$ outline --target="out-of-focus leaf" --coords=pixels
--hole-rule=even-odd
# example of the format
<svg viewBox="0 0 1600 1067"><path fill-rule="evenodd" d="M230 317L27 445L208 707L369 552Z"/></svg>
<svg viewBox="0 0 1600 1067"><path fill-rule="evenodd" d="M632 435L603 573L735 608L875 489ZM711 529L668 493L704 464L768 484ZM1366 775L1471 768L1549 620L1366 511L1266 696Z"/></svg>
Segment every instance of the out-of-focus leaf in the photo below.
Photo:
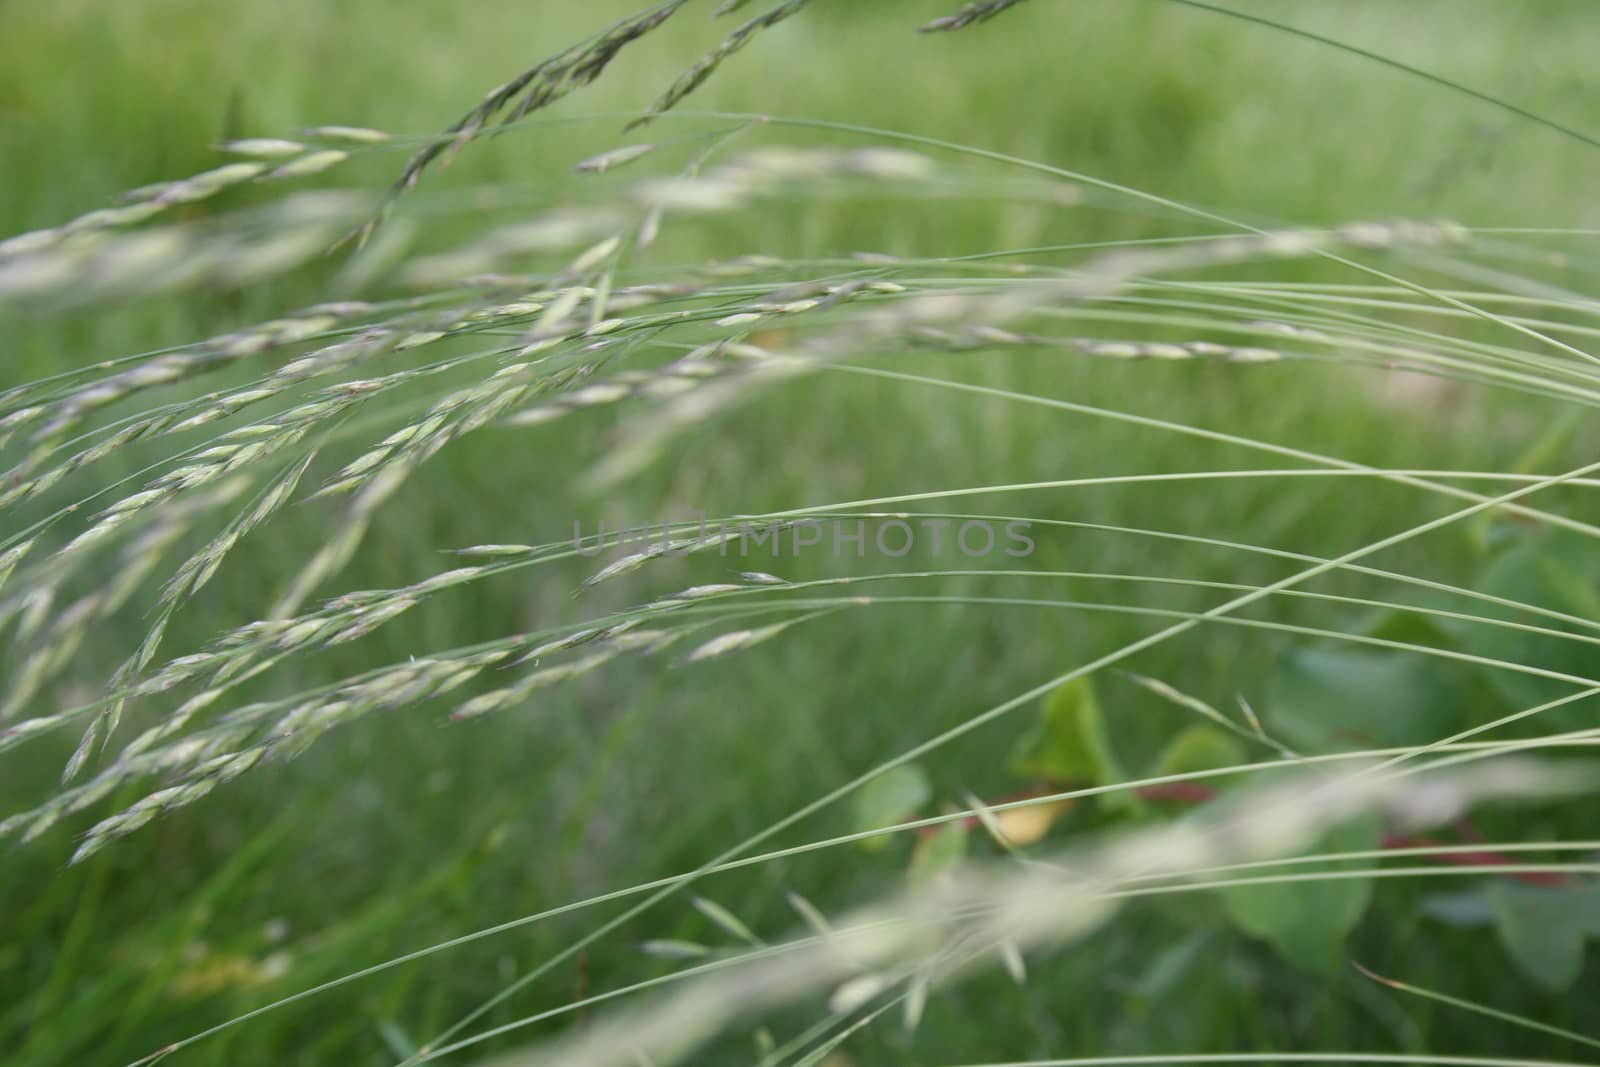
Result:
<svg viewBox="0 0 1600 1067"><path fill-rule="evenodd" d="M1458 671L1450 672L1422 654L1319 645L1292 648L1279 659L1271 676L1264 718L1268 732L1295 749L1311 753L1423 744L1454 733L1465 724L1463 688Z"/></svg>
<svg viewBox="0 0 1600 1067"><path fill-rule="evenodd" d="M886 771L864 784L855 795L852 827L855 832L867 832L911 820L932 795L932 789L925 772L916 764L902 764ZM860 842L863 848L877 850L887 846L888 837L873 837Z"/></svg>
<svg viewBox="0 0 1600 1067"><path fill-rule="evenodd" d="M1363 877L1342 877L1329 879L1232 886L1221 890L1226 912L1235 925L1252 936L1268 942L1284 959L1309 972L1327 976L1338 973L1342 965L1344 939L1366 910L1372 895L1372 879ZM1378 848L1379 828L1376 818L1366 817L1340 825L1326 835L1317 851L1328 853L1359 852ZM1330 862L1321 869L1361 870L1371 866L1370 859Z"/></svg>
<svg viewBox="0 0 1600 1067"><path fill-rule="evenodd" d="M1183 729L1171 739L1158 756L1151 773L1152 777L1187 774L1236 766L1249 762L1249 758L1242 744L1234 737L1213 726L1202 724L1193 724Z"/></svg>
<svg viewBox="0 0 1600 1067"><path fill-rule="evenodd" d="M1035 843L1043 838L1054 824L1073 807L1075 802L1069 798L1055 801L1033 803L1023 807L1010 808L994 812L997 827L1002 836L1011 844L1018 847L1024 847Z"/></svg>
<svg viewBox="0 0 1600 1067"><path fill-rule="evenodd" d="M1122 780L1123 776L1108 739L1101 707L1092 680L1087 676L1062 684L1045 697L1035 723L1018 741L1012 755L1012 771L1020 777L1057 783L1101 785Z"/></svg>
<svg viewBox="0 0 1600 1067"><path fill-rule="evenodd" d="M1361 634L1379 639L1429 647L1442 648L1452 647L1454 642L1450 633L1439 624L1437 617L1406 610L1385 610L1372 615L1359 630Z"/></svg>
<svg viewBox="0 0 1600 1067"><path fill-rule="evenodd" d="M922 836L913 851L908 876L913 884L923 885L936 880L963 860L967 852L969 829L959 820L941 824Z"/></svg>
<svg viewBox="0 0 1600 1067"><path fill-rule="evenodd" d="M1569 988L1582 969L1585 947L1590 936L1600 937L1600 884L1566 887L1533 887L1502 880L1489 888L1486 894L1493 909L1500 938L1519 968L1528 976L1554 992Z"/></svg>
<svg viewBox="0 0 1600 1067"><path fill-rule="evenodd" d="M1587 537L1566 530L1531 530L1515 526L1504 533L1504 546L1492 559L1474 585L1479 591L1591 620L1600 620L1600 557ZM1587 678L1600 671L1600 645L1476 623L1453 621L1446 626L1464 650L1480 656ZM1493 688L1515 707L1533 707L1571 693L1572 684L1515 671L1489 670L1484 673ZM1540 733L1591 725L1598 701L1591 699L1543 712L1536 722ZM1469 608L1474 614L1534 624L1559 631L1592 633L1570 624L1475 600Z"/></svg>

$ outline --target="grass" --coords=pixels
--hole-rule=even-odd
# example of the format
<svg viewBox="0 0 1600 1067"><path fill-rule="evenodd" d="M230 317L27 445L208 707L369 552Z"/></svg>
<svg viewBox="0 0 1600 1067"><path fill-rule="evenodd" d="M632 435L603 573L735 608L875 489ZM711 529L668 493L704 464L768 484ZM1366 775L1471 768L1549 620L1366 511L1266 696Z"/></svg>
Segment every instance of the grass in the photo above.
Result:
<svg viewBox="0 0 1600 1067"><path fill-rule="evenodd" d="M9 854L0 883L0 1025L20 1063L125 1062L289 993L490 925L694 868L893 756L1164 625L1135 613L1066 611L1066 600L1193 614L1233 593L1098 580L969 577L853 586L880 604L843 609L713 665L625 658L505 713L443 726L452 701L391 709L327 734L295 761L267 763L69 868L78 832L142 795L133 787ZM1560 234L1480 234L1517 281L1587 291L1593 149L1534 123L1310 41L1177 4L1037 3L960 34L915 39L908 31L950 6L820 4L756 40L675 114L640 134L664 147L615 174L573 177L571 165L615 144L622 116L647 105L722 31L689 11L631 49L594 91L431 172L399 208L426 224L421 251L452 247L534 205L606 202L636 179L674 171L753 112L782 118L742 132L718 160L766 143L877 144L840 124L890 130L1063 167L1256 225L1335 225L1354 218L1453 217L1476 227L1561 227ZM1470 386L1403 393L1392 378L1356 368L1350 343L1335 359L1248 365L1086 358L1079 344L916 352L789 380L721 414L596 502L572 477L617 451L643 410L598 403L547 427L466 435L416 471L327 592L400 587L462 563L438 550L488 543L562 544L574 519L765 513L851 500L855 510L960 511L1189 533L1333 559L1460 506L1378 479L1293 476L1140 482L1001 492L1003 485L1303 464L1092 412L1103 408L1386 468L1561 472L1589 461L1593 436L1580 421L1534 450L1571 402ZM214 167L214 142L343 121L421 136L444 126L490 86L633 6L281 4L268 9L171 0L132 8L41 4L0 15L0 230L50 226L111 201L120 190ZM858 1063L990 1060L1246 1048L1450 1048L1570 1056L1571 1045L1509 1031L1502 1021L1390 1000L1354 973L1329 979L1286 968L1258 943L1201 918L1215 902L1178 895L1033 966L1021 992L997 972L934 995L915 1034L872 1026L844 1046ZM1082 263L1092 250L996 256L999 251L1220 232L1223 227L1079 184L1075 205L1039 193L1046 177L957 150L928 149L952 173L956 195L850 183L667 229L644 269L766 252L783 268L719 280L702 305L723 317L783 279L860 271L838 255L869 250L905 257L897 281L998 292L1008 269ZM1521 334L1406 291L1334 288L1379 283L1331 265L1296 261L1147 279L1039 333L1179 342L1238 313L1370 333L1375 345L1421 345L1464 370L1528 373L1540 389L1588 390L1584 368ZM189 1062L397 1062L629 904L621 900L512 931L324 992L185 1050ZM1509 9L1488 3L1295 11L1249 7L1503 96L1579 130L1600 130L1600 114L1574 92L1591 17L1580 3ZM382 665L643 605L696 584L730 580L727 564L665 560L572 599L593 565L540 564L447 590L354 645L327 647L243 691L275 700ZM18 384L109 358L223 334L324 298L329 271L316 265L260 285L5 321ZM1420 883L1383 886L1391 907L1355 932L1350 954L1385 975L1581 1030L1584 985L1562 998L1505 979L1505 950L1482 930L1453 930L1419 918ZM294 505L241 548L169 630L173 653L259 617L327 539L335 510ZM699 888L765 935L796 925L781 891L792 887L832 915L897 882L905 859L839 848L718 873ZM1041 536L1034 571L1163 575L1263 588L1308 563L1066 525ZM729 933L676 897L572 956L474 1022L483 1029L661 972L636 946L647 939L726 941ZM1260 706L1288 633L1201 626L1142 653L1128 666L1230 709L1239 692ZM921 758L941 800L1005 796L1024 709ZM30 713L86 703L151 624L143 600L93 629ZM1190 713L1114 674L1101 682L1115 744L1128 766L1143 766ZM327 447L308 489L474 369L467 362L409 385ZM1362 562L1455 585L1472 584L1484 551L1451 526ZM76 738L60 732L6 754L5 815L47 799ZM1273 626L1352 627L1361 607L1275 597L1255 617ZM332 184L378 189L419 142L412 136L330 171ZM1469 294L1499 284L1424 251L1379 265ZM788 846L847 832L845 815L825 811L769 842ZM183 211L195 225L272 197L244 188ZM175 401L260 378L247 363L160 395ZM1340 572L1315 589L1349 597L1398 596L1366 575ZM94 485L134 473L153 453L123 449L94 469ZM471 337L417 350L411 368L480 350ZM1580 490L1533 498L1541 508L1582 519ZM834 566L766 561L790 579L834 577ZM681 354L670 339L629 356L647 367ZM156 721L160 700L132 709L123 738ZM781 1041L817 1017L801 1011L770 1022ZM1529 840L1570 838L1582 824L1525 827ZM739 1033L712 1060L743 1063L753 1045ZM950 560L915 558L864 569L949 569ZM975 496L879 502L973 486ZM844 312L814 328L824 338L856 321ZM1573 305L1524 313L1576 320ZM1461 483L1493 497L1518 486ZM1289 345L1259 329L1241 342Z"/></svg>

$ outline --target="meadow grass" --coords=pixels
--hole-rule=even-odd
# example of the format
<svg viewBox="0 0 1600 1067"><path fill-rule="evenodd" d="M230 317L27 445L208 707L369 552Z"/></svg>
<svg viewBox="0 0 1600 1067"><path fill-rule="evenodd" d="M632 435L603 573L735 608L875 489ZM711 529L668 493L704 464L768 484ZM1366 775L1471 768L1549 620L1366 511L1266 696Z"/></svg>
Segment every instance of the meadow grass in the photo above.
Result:
<svg viewBox="0 0 1600 1067"><path fill-rule="evenodd" d="M581 382L560 380L528 427L468 433L420 466L322 582L295 595L294 577L333 540L339 504L285 505L172 620L156 665L270 613L305 617L333 592L404 589L455 567L476 566L356 643L308 648L225 703L286 701L349 677L529 633L516 656L602 618L685 620L679 645L640 645L500 713L441 727L446 713L507 684L498 670L449 697L353 720L289 761L270 760L67 867L89 826L150 792L134 781L7 854L0 1024L21 1063L127 1062L297 990L521 916L690 871L895 756L952 730L960 741L919 756L943 799L1006 796L1021 713L973 729L974 715L1172 625L1187 629L1127 665L1219 707L1255 702L1295 626L1342 632L1400 593L1361 565L1454 587L1471 584L1489 527L1440 517L1530 489L1529 477L1588 464L1594 435L1568 413L1593 394L1584 311L1593 148L1516 115L1336 50L1190 7L1032 2L956 35L911 34L951 5L814 5L754 40L678 109L631 136L662 146L613 172L574 174L726 31L692 8L639 41L585 97L464 148L446 171L428 171L366 245L379 273L387 234L417 232L407 260L464 246L550 204L604 212L714 146L701 174L774 144L828 147L835 172L672 226L615 281L619 316L633 284L694 280L690 296L643 293L703 324L756 313L749 342L814 354L819 367L675 424L606 388L648 401L692 343L649 331ZM398 133L309 182L374 192L490 86L634 8L627 3L567 7L284 3L267 8L170 0L134 9L72 3L5 12L0 231L62 224L135 187L217 167L216 143L341 121ZM1521 1035L1498 1020L1391 1001L1364 978L1303 975L1236 933L1195 925L1210 899L1178 894L1033 967L1022 990L998 972L934 993L915 1032L874 1025L828 1053L864 1062L949 1062L1245 1048L1458 1048L1563 1055L1567 1039ZM634 906L630 897L531 924L319 993L186 1048L192 1062L400 1062L496 997L469 1030L497 1027L667 970L640 941L726 941L730 931L677 896L564 959L572 942ZM560 556L574 519L784 514L812 509L981 514L1055 522L1023 575L918 558L853 565L848 589L826 561L660 559L572 597L599 564ZM203 393L257 388L248 327L359 288L360 278L318 264L191 297L89 292L66 314L7 318L15 386L129 355L226 335L242 356L158 396L198 412ZM1593 130L1600 115L1580 96L1584 5L1360 5L1295 21ZM1505 979L1504 949L1481 930L1453 930L1416 917L1423 884L1384 886L1401 905L1356 932L1350 953L1378 971L1561 1025L1582 1024L1583 984L1563 999ZM328 433L302 497L451 390L481 384L485 355L539 340L542 309L435 340L428 308L392 304L352 321L413 315L403 381ZM786 888L833 914L897 883L904 863L835 848L735 867L696 886L764 935L796 926ZM58 642L19 641L11 687L36 648L69 653L22 713L88 707L155 619L141 599ZM1227 234L1219 216L1264 229L1315 230L1312 255L1165 273L1206 241L1128 248L1116 242ZM1121 675L1104 676L1113 737L1129 766L1143 766L1193 713ZM49 802L78 733L60 729L5 754L4 815ZM1404 240L1383 260L1319 228L1393 217L1463 220L1475 254ZM817 297L790 289L800 279L872 280L965 301L924 307L885 289L832 308L772 311ZM1292 360L1113 358L1128 346L1191 344L1226 327L1234 351L1289 349ZM163 446L136 441L97 460L75 492L144 480ZM172 213L190 228L283 202L272 188L244 185ZM1585 486L1529 497L1543 523L1584 525ZM844 834L843 816L824 811L761 844L774 849ZM1195 621L1235 595L1262 600L1258 630ZM732 656L704 642L797 616L808 620ZM896 157L849 155L870 146L917 149L937 169L897 176ZM1308 567L1328 571L1313 597L1259 595ZM560 1028L561 1016L460 1051L465 1059ZM1525 827L1528 841L1571 839L1583 823L1571 816ZM1372 558L1323 566L1400 531L1439 522ZM1447 384L1381 373L1421 351ZM1375 264L1427 292L1318 260L1321 252ZM160 696L133 704L123 741L161 720ZM12 504L18 533L56 509L44 495ZM546 550L463 559L440 550L510 542ZM198 447L249 420L230 412L178 442ZM706 1062L745 1062L755 1045L738 1033ZM1001 155L1095 177L1108 187L1007 163ZM741 569L780 571L794 589L741 581ZM1305 455L1337 457L1344 475L1307 475ZM769 1024L788 1038L819 1014L801 1010ZM1217 542L1288 548L1301 558L1240 552ZM577 474L617 472L597 499ZM683 266L774 256L697 274ZM259 504L265 476L231 503ZM1336 334L1332 348L1284 326ZM683 589L738 585L684 601Z"/></svg>

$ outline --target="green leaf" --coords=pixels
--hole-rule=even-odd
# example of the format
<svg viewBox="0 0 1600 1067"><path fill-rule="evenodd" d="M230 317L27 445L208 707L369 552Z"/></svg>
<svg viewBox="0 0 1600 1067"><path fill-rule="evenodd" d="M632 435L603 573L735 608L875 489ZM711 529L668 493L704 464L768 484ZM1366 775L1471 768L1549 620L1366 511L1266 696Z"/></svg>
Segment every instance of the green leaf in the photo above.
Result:
<svg viewBox="0 0 1600 1067"><path fill-rule="evenodd" d="M1422 646L1440 648L1452 647L1454 643L1449 632L1439 624L1438 617L1410 610L1386 609L1373 614L1358 631L1363 635L1389 641L1395 641Z"/></svg>
<svg viewBox="0 0 1600 1067"><path fill-rule="evenodd" d="M934 881L960 863L966 857L969 831L960 819L938 825L919 840L912 854L908 877L912 884L920 886Z"/></svg>
<svg viewBox="0 0 1600 1067"><path fill-rule="evenodd" d="M1600 619L1600 558L1589 539L1568 530L1532 530L1519 526L1506 529L1503 548L1494 556L1474 585L1479 591L1587 619ZM1582 677L1594 677L1600 669L1600 645L1552 636L1455 620L1447 625L1462 647L1475 655ZM1572 693L1573 684L1500 668L1484 672L1491 687L1516 707L1533 707ZM1592 725L1596 701L1591 699L1550 710L1536 720L1540 733ZM1510 608L1475 600L1469 609L1479 616L1516 620L1559 631L1593 633L1559 620L1528 615Z"/></svg>
<svg viewBox="0 0 1600 1067"><path fill-rule="evenodd" d="M855 794L852 826L855 832L868 832L911 820L932 795L932 789L925 772L916 764L903 764L892 768L865 783ZM885 848L889 840L887 835L861 840L862 847L874 850Z"/></svg>
<svg viewBox="0 0 1600 1067"><path fill-rule="evenodd" d="M1535 887L1502 880L1486 891L1496 917L1498 935L1521 971L1551 991L1561 991L1571 986L1581 971L1588 937L1600 935L1600 885L1592 884L1576 887Z"/></svg>
<svg viewBox="0 0 1600 1067"><path fill-rule="evenodd" d="M1204 724L1194 724L1183 729L1170 740L1159 755L1151 773L1152 777L1187 774L1236 766L1249 762L1248 756L1242 744L1232 736L1215 727Z"/></svg>
<svg viewBox="0 0 1600 1067"><path fill-rule="evenodd" d="M1343 941L1365 911L1372 896L1372 880L1363 876L1317 880L1233 886L1220 890L1229 919L1241 930L1270 944L1284 959L1306 971L1325 976L1338 974L1343 962ZM1325 836L1319 851L1334 853L1365 851L1378 847L1379 829L1377 820L1370 816L1341 825ZM1372 861L1353 860L1324 864L1323 870L1358 870L1368 868Z"/></svg>
<svg viewBox="0 0 1600 1067"><path fill-rule="evenodd" d="M1074 785L1103 785L1123 780L1123 775L1110 745L1101 708L1092 680L1087 676L1062 684L1044 698L1038 718L1028 732L1020 738L1013 752L1011 765L1014 773L1027 779Z"/></svg>
<svg viewBox="0 0 1600 1067"><path fill-rule="evenodd" d="M1269 697L1263 716L1269 733L1295 749L1312 753L1423 744L1456 732L1465 723L1463 686L1457 677L1420 653L1394 652L1337 646L1320 645L1291 648L1276 663L1269 682Z"/></svg>

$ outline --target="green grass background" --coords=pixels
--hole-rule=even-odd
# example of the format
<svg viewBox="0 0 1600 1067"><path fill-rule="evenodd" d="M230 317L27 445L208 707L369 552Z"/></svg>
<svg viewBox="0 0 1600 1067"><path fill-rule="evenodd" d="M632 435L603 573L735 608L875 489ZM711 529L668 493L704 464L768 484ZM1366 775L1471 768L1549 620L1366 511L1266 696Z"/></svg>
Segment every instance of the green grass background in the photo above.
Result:
<svg viewBox="0 0 1600 1067"><path fill-rule="evenodd" d="M681 872L879 761L1009 695L1151 630L1150 620L1054 611L886 608L817 626L709 670L614 669L508 715L451 727L432 706L363 721L68 869L74 825L0 858L0 1055L19 1064L121 1063L287 992L480 927L636 882ZM729 64L690 105L885 127L1040 160L1250 220L1312 223L1399 216L1450 217L1481 225L1598 226L1595 150L1417 79L1321 45L1162 0L1037 0L976 31L922 39L910 31L949 4L821 0ZM230 0L0 2L0 233L48 225L101 205L122 189L214 166L216 141L340 121L421 135L445 125L500 80L634 6L623 1ZM823 374L722 419L603 503L574 496L571 479L613 439L619 415L599 413L553 431L480 433L440 455L396 501L341 587L403 584L451 566L441 547L565 537L573 519L766 509L941 487L1259 464L1248 452L1080 417ZM1394 1001L1357 977L1328 981L1296 973L1241 936L1196 922L1199 902L1141 909L1079 948L1038 961L1023 992L990 975L938 995L915 1036L884 1025L847 1047L863 1065L1299 1046L1569 1052L1485 1021ZM1374 376L1321 366L1103 365L1052 352L960 357L964 377L1390 465L1509 469L1555 413L1554 405L1458 392L1442 405L1396 406ZM1392 56L1584 129L1600 129L1590 67L1600 13L1588 2L1348 2L1240 5ZM607 915L604 907L451 951L268 1015L183 1054L188 1063L391 1063ZM977 201L779 205L673 235L666 263L753 253L814 257L866 248L935 256L1194 231L1148 212ZM1439 513L1439 504L1389 487L1249 480L979 498L972 509L1180 530L1332 555ZM566 594L583 569L515 579L437 600L351 651L307 662L295 685L716 579L719 563L668 564L577 604ZM219 332L318 298L310 283L288 280L244 294L0 323L6 362L0 384ZM1557 1022L1578 1023L1594 1005L1594 981L1555 1001L1513 981L1493 939L1427 923L1403 903L1356 933L1354 955L1375 967ZM794 925L780 890L793 887L831 911L896 882L905 856L840 849L710 880L701 889L768 934ZM621 121L542 122L470 150L427 191L503 182L554 202L575 195L571 164L614 141ZM1264 583L1288 572L1274 562L1122 536L1044 533L1032 565ZM499 1008L485 1021L502 1023L657 970L633 946L647 938L720 936L682 901L664 905ZM1217 627L1152 650L1132 666L1220 704L1258 691L1282 639ZM315 512L231 562L174 635L174 648L253 617L318 538ZM723 30L692 7L557 116L642 107ZM927 761L942 799L1008 792L1005 755L1023 723L1014 715ZM1134 765L1184 719L1132 684L1103 681L1119 744ZM1463 581L1478 562L1466 536L1448 530L1384 555L1379 565ZM0 764L0 813L38 800L66 755L42 744ZM1047 592L1193 609L1211 602L1193 593L1058 583ZM92 685L141 632L135 612L87 644L81 685ZM858 137L773 125L751 142L861 143ZM1201 950L1166 988L1147 979L1198 928ZM1341 626L1329 609L1291 602L1263 609L1281 621ZM366 161L342 181L377 186L404 162L399 151ZM715 119L664 119L657 138L715 128ZM811 820L786 842L843 831L836 813ZM746 1062L752 1044L721 1044L706 1062ZM950 374L941 356L896 364ZM1360 594L1362 582L1341 576L1321 588Z"/></svg>

